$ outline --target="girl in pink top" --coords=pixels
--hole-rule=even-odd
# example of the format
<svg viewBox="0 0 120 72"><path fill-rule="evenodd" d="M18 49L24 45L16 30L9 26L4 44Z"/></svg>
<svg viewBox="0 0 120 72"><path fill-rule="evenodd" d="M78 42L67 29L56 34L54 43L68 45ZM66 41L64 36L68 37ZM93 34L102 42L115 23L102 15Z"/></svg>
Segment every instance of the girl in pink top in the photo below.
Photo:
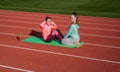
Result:
<svg viewBox="0 0 120 72"><path fill-rule="evenodd" d="M59 30L57 29L57 25L53 22L51 17L46 17L44 23L43 21L40 25L42 32L42 34L44 41L49 42L50 41L55 37L59 40L61 41L63 37Z"/></svg>

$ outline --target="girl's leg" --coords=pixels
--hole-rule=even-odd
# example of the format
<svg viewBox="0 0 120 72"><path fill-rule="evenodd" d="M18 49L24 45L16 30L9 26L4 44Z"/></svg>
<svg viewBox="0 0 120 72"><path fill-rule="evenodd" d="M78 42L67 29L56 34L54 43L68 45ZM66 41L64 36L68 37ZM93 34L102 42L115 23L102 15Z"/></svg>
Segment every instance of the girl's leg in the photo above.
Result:
<svg viewBox="0 0 120 72"><path fill-rule="evenodd" d="M50 42L54 37L54 35L52 35L52 31L51 33L47 38L45 41L46 42Z"/></svg>
<svg viewBox="0 0 120 72"><path fill-rule="evenodd" d="M62 38L64 38L63 34L62 33L59 29L55 30L59 33Z"/></svg>
<svg viewBox="0 0 120 72"><path fill-rule="evenodd" d="M62 36L60 35L58 31L52 31L52 35L55 35L56 36L58 40L62 40Z"/></svg>
<svg viewBox="0 0 120 72"><path fill-rule="evenodd" d="M76 45L77 40L70 38L65 38L62 40L62 44L69 45Z"/></svg>
<svg viewBox="0 0 120 72"><path fill-rule="evenodd" d="M56 36L58 40L62 40L62 36L60 35L58 31L52 31L50 35L49 35L45 41L48 42L50 42L54 37L55 36Z"/></svg>

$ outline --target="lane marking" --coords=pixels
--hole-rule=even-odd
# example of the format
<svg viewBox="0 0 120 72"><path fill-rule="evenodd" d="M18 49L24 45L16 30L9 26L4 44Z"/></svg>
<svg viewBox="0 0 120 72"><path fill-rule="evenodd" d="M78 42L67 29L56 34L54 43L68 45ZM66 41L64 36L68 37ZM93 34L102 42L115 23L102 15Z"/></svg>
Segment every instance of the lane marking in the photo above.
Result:
<svg viewBox="0 0 120 72"><path fill-rule="evenodd" d="M93 28L85 27L79 27L81 28L88 29L99 30L109 31L120 32L120 30L116 30L108 29L97 28Z"/></svg>
<svg viewBox="0 0 120 72"><path fill-rule="evenodd" d="M98 44L86 43L84 44L91 45L97 46L106 47L113 48L120 49L120 47L116 46L104 45Z"/></svg>
<svg viewBox="0 0 120 72"><path fill-rule="evenodd" d="M94 36L98 37L102 37L111 38L120 39L120 37L116 37L110 36L99 35L91 34L79 33L82 35Z"/></svg>
<svg viewBox="0 0 120 72"><path fill-rule="evenodd" d="M0 26L5 27L17 28L26 29L36 30L40 30L41 29L34 28L24 27L14 26L4 25L0 25Z"/></svg>
<svg viewBox="0 0 120 72"><path fill-rule="evenodd" d="M5 21L13 22L24 23L33 24L38 25L41 23L38 24L38 22L30 22L26 21L14 20L3 20L1 19L0 21L4 21L7 22Z"/></svg>
<svg viewBox="0 0 120 72"><path fill-rule="evenodd" d="M33 49L25 47L13 46L12 45L0 44L0 46L11 48L18 49L26 50L30 51L39 52L50 54L58 55L71 57L84 59L96 61L104 62L116 64L120 64L120 62L116 61L109 60L103 59L94 58L82 56L75 55L64 53L55 52L43 50Z"/></svg>
<svg viewBox="0 0 120 72"><path fill-rule="evenodd" d="M10 66L5 65L1 65L0 63L0 67L6 68L10 69L15 70L26 72L33 72L35 71L23 69Z"/></svg>

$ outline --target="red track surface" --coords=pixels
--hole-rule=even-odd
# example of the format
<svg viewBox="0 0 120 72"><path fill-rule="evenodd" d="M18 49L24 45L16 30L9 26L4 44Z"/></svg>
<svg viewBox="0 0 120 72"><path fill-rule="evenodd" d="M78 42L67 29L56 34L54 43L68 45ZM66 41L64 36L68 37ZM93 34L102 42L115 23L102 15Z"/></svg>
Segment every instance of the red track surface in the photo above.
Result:
<svg viewBox="0 0 120 72"><path fill-rule="evenodd" d="M58 26L61 31L65 34L69 25L69 15L51 14L40 13L22 12L4 10L0 10L0 72L19 72L23 71L24 72L30 71L37 72L120 72L120 19L112 18L105 18L81 16L79 16L79 22L81 27L79 31L81 37L81 41L84 41L85 43L83 46L77 49L72 49L61 47L52 46L37 44L19 42L16 38L16 37L21 31L24 35L25 36L29 36L30 32L33 30L40 32L39 26L39 22L40 24L46 16L51 16Z"/></svg>

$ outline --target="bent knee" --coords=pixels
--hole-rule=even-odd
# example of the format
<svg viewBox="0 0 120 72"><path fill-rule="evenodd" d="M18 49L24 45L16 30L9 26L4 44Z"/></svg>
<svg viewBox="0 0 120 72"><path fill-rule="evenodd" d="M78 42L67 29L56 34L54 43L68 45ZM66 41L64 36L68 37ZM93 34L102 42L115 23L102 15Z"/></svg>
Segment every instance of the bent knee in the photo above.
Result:
<svg viewBox="0 0 120 72"><path fill-rule="evenodd" d="M53 35L58 35L58 32L57 31L53 31L52 34Z"/></svg>

